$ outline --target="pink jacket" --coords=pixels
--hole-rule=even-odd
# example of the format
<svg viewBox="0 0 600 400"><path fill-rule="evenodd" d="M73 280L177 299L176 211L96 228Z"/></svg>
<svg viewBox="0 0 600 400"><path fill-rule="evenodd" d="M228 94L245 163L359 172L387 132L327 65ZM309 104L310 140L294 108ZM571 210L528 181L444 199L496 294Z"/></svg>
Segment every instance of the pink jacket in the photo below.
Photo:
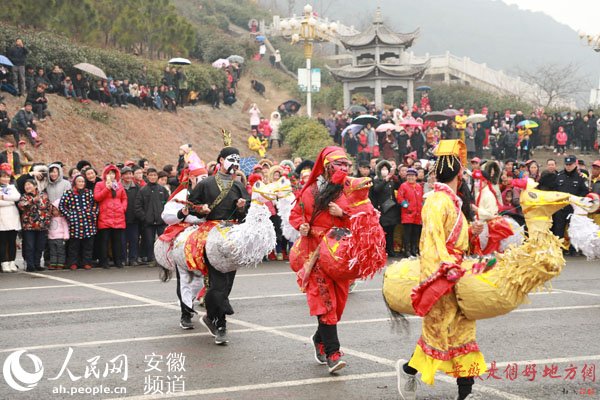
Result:
<svg viewBox="0 0 600 400"><path fill-rule="evenodd" d="M65 218L61 215L62 216L52 217L48 230L48 239L51 240L57 239L68 240L69 238L69 227L67 222Z"/></svg>
<svg viewBox="0 0 600 400"><path fill-rule="evenodd" d="M568 138L566 132L559 130L556 135L557 144L561 146L562 146L566 145Z"/></svg>

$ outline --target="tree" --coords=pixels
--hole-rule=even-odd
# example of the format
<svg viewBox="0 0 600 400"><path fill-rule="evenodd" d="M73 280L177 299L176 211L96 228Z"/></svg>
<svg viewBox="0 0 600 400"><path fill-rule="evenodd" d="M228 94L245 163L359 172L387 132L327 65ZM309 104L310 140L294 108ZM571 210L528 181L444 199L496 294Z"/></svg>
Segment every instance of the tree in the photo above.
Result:
<svg viewBox="0 0 600 400"><path fill-rule="evenodd" d="M542 65L532 70L521 70L519 73L525 80L535 86L533 95L538 103L546 108L558 107L562 105L570 105L575 97L584 89L585 82L580 73L580 67L573 63L563 65L554 63Z"/></svg>

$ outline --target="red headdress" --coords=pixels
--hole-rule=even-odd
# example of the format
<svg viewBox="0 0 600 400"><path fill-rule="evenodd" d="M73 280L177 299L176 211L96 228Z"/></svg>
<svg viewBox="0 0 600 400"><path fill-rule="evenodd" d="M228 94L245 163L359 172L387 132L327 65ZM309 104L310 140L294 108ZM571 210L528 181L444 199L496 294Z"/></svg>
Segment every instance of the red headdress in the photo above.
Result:
<svg viewBox="0 0 600 400"><path fill-rule="evenodd" d="M318 177L323 174L327 165L337 160L342 159L346 159L348 158L345 152L342 148L335 146L328 146L323 149L319 154L309 177L299 194L299 197L301 197L304 191L317 181Z"/></svg>
<svg viewBox="0 0 600 400"><path fill-rule="evenodd" d="M0 165L0 171L4 171L4 172L8 173L8 175L12 176L13 171L11 165L8 163L3 163L1 164Z"/></svg>

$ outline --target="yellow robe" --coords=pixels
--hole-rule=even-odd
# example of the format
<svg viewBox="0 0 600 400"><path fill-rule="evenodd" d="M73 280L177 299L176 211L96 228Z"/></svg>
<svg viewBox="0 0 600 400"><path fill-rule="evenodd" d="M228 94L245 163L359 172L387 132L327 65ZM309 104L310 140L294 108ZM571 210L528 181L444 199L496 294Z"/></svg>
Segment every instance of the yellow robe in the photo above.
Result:
<svg viewBox="0 0 600 400"><path fill-rule="evenodd" d="M459 308L454 291L440 298L423 319L422 326L422 335L408 364L420 372L422 381L428 384L433 384L436 371L440 370L454 377L468 377L481 375L487 370L483 355L479 350L476 340L476 322L467 319ZM446 242L457 220L457 214L454 203L448 194L441 192L435 192L427 198L422 211L423 227L420 244L421 259L421 282L437 271L441 262L456 263L456 258L447 251ZM452 247L464 252L469 248L468 224L463 214L459 211L463 224L458 238Z"/></svg>

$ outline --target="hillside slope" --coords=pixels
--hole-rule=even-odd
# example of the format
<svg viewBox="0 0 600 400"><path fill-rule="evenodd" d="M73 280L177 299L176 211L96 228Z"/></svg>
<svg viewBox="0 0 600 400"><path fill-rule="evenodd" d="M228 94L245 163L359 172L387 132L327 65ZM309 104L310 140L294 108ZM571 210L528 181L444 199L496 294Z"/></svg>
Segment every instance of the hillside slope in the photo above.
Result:
<svg viewBox="0 0 600 400"><path fill-rule="evenodd" d="M50 109L53 115L43 123L38 123L38 132L45 143L34 153L38 161L47 162L59 160L72 167L79 159L87 159L95 165L100 166L107 162L121 162L127 159L137 160L142 157L148 158L152 164L161 167L166 163L177 163L178 147L184 143L191 143L203 160L212 160L223 145L220 134L221 127L232 131L233 145L239 148L243 156L252 155L246 144L249 133L249 117L246 109L251 102L256 102L263 115L268 118L278 105L289 99L289 94L265 80L266 94L264 98L252 91L250 87L250 81L254 77L249 70L242 78L238 87L238 101L231 107L221 104L221 109L213 110L207 103L178 109L178 113L174 114L167 112L145 111L130 104L129 109L100 107L97 103L83 105L56 95L48 95ZM23 99L6 96L6 101L10 117L23 105ZM272 156L278 159L287 157L288 149L283 147L273 151ZM96 117L108 116L108 122L99 122L91 117L93 112Z"/></svg>

